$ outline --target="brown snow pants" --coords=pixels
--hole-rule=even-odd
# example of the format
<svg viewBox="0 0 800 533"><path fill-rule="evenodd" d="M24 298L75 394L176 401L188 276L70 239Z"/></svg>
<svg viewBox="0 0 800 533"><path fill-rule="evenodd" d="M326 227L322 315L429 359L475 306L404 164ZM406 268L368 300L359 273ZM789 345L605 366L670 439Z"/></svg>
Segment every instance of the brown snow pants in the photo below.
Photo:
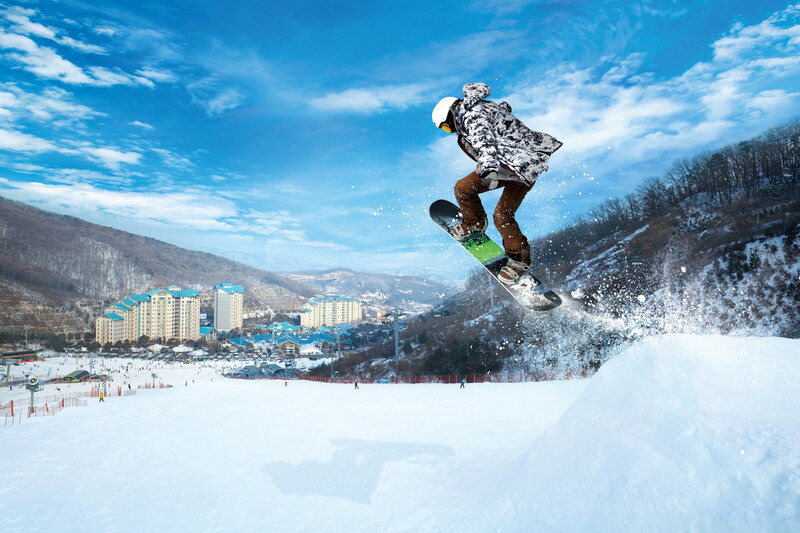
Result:
<svg viewBox="0 0 800 533"><path fill-rule="evenodd" d="M503 246L508 254L521 254L526 263L530 252L526 236L522 234L521 230L515 218L515 214L526 195L532 187L521 183L501 180L497 189L503 189L493 215L493 221L503 239ZM454 189L456 200L461 210L464 223L471 225L476 224L485 218L486 213L478 195L491 190L482 183L480 177L475 171L457 182Z"/></svg>

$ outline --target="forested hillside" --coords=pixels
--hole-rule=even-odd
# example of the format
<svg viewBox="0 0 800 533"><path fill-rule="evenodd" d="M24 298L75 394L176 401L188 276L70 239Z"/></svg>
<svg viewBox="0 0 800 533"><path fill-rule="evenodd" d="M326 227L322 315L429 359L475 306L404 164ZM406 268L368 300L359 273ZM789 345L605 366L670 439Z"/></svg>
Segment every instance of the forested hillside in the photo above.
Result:
<svg viewBox="0 0 800 533"><path fill-rule="evenodd" d="M731 333L735 331L800 338L800 121L795 120L742 143L679 161L662 177L648 179L628 196L607 201L566 228L533 242L534 269L565 298L562 307L547 313L525 313L481 271L476 272L464 292L451 299L439 311L408 320L402 338L401 373L536 372L545 375L592 372L622 344L646 333L670 332ZM338 370L376 376L393 368L394 346L389 338L384 346L354 356Z"/></svg>
<svg viewBox="0 0 800 533"><path fill-rule="evenodd" d="M671 331L685 327L712 328L725 332L738 329L758 330L786 336L800 336L800 241L798 235L800 217L800 121L795 121L747 141L676 163L664 177L649 179L627 198L609 200L570 227L538 241L534 246L542 252L536 256L552 281L575 295L588 305L618 315L635 313L642 325Z"/></svg>

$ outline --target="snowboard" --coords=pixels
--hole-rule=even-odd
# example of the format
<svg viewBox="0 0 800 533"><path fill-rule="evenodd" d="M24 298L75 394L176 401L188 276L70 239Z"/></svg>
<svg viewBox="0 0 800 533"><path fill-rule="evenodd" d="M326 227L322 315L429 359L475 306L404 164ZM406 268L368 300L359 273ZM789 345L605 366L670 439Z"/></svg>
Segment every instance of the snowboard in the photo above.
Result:
<svg viewBox="0 0 800 533"><path fill-rule="evenodd" d="M522 305L528 309L536 311L547 311L558 307L562 302L560 297L528 271L513 285L506 285L498 280L499 284L504 288ZM477 232L463 241L457 241L496 278L508 259L503 248L497 244L484 232ZM445 231L452 237L451 230L463 220L459 208L451 202L444 200L437 200L431 204L429 211L431 218Z"/></svg>

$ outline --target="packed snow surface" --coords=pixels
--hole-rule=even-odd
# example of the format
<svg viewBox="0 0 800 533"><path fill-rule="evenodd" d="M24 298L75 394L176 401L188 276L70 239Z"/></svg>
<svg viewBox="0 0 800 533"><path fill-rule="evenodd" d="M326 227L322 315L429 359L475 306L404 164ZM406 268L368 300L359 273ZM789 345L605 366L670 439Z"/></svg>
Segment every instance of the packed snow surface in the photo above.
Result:
<svg viewBox="0 0 800 533"><path fill-rule="evenodd" d="M610 360L589 380L544 383L443 385L331 384L304 382L226 380L207 367L159 367L160 380L176 385L170 389L143 390L130 397L91 398L88 407L71 407L52 417L26 419L20 424L0 428L0 514L4 531L317 531L324 532L427 531L436 532L533 531L799 531L800 519L800 340L666 334L646 339ZM141 368L144 382L149 380L150 369ZM136 381L135 369L126 378Z"/></svg>

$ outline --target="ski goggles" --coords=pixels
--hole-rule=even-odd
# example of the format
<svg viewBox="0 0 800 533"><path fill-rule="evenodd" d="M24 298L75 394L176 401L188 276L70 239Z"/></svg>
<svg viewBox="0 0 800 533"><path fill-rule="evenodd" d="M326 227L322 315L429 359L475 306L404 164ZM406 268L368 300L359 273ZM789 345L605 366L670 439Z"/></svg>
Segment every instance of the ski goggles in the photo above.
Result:
<svg viewBox="0 0 800 533"><path fill-rule="evenodd" d="M443 122L439 127L444 131L448 133L453 133L453 129L452 128L447 122Z"/></svg>

